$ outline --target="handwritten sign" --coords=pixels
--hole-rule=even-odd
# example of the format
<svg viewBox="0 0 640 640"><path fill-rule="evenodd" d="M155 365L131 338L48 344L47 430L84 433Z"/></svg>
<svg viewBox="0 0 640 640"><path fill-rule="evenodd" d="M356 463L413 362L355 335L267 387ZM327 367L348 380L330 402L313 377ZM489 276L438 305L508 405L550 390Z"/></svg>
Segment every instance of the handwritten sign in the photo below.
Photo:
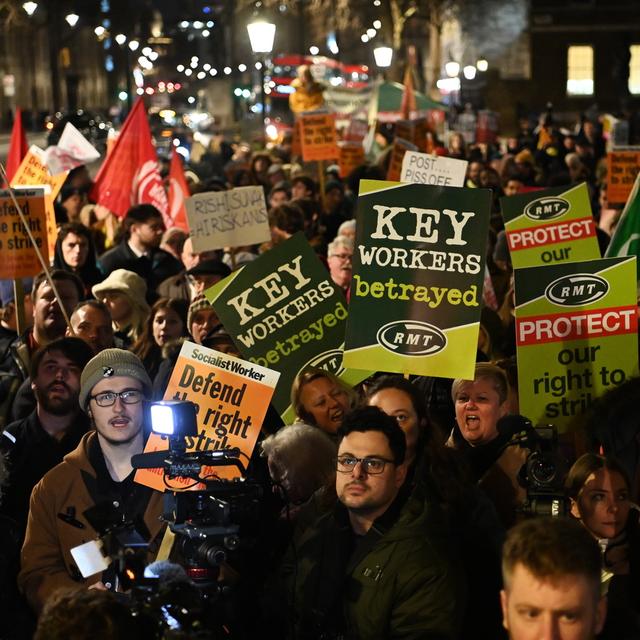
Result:
<svg viewBox="0 0 640 640"><path fill-rule="evenodd" d="M413 151L407 151L403 157L400 181L434 185L463 187L468 163L466 161L420 153Z"/></svg>
<svg viewBox="0 0 640 640"><path fill-rule="evenodd" d="M263 188L259 186L244 186L227 191L199 193L186 200L187 215L194 251L199 252L221 248L227 246L234 247L262 243L270 238L266 205Z"/></svg>

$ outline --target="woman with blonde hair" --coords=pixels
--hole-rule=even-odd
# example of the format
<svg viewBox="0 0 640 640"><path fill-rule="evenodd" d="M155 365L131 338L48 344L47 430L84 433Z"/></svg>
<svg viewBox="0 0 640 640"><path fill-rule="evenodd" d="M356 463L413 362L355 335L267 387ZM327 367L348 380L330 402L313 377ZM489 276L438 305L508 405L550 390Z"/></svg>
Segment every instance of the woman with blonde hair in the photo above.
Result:
<svg viewBox="0 0 640 640"><path fill-rule="evenodd" d="M314 367L308 367L298 374L292 386L291 397L291 403L297 417L301 421L321 429L331 436L335 436L344 416L356 403L356 393L336 376L328 371Z"/></svg>

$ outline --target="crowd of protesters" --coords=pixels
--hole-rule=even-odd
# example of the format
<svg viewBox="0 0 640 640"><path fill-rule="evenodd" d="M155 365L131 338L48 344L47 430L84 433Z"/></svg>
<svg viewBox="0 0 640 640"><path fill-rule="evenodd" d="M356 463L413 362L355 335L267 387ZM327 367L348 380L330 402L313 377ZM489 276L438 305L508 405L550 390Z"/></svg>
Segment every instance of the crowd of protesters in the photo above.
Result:
<svg viewBox="0 0 640 640"><path fill-rule="evenodd" d="M615 410L639 392L637 379L601 398L591 415L581 416L582 440L569 443L568 504L567 525L520 523L527 488L518 480L529 451L512 445L496 426L502 417L519 413L512 270L498 199L546 187L587 183L602 252L621 211L609 207L606 198L605 144L600 123L584 118L572 129L560 129L547 112L535 126L523 121L520 134L495 145L473 145L453 131L444 142L430 135L435 153L468 161L466 188L491 188L494 198L486 255L494 296L483 305L474 380L405 377L378 372L353 389L325 370L309 368L299 374L290 392L297 423L283 426L273 410L268 412L249 470L267 485L260 539L245 561L225 572L235 576L243 608L229 613L237 637L350 638L623 638L640 638L640 535L636 501L640 484L639 419L629 417L621 428ZM69 549L96 536L82 511L106 498L139 523L152 551L161 539L159 493L134 484L130 456L141 451L147 431L141 402L162 399L184 339L229 354L241 355L203 291L296 233L303 232L339 289L349 296L356 237L355 213L359 179L386 179L393 130L377 132L378 158L343 177L332 164L319 181L284 142L268 151L252 152L249 145L213 138L211 147L195 155L187 174L192 194L247 185L264 187L272 240L264 244L197 253L187 232L165 228L161 213L149 204L134 205L121 220L88 201L90 176L84 167L71 172L55 206L59 229L51 271L21 283L26 295L16 300L12 281L0 282L0 478L1 594L0 638L27 638L36 631L37 638L130 637L128 609L110 593L120 589L110 570L87 579L79 574ZM27 321L18 333L17 310Z"/></svg>

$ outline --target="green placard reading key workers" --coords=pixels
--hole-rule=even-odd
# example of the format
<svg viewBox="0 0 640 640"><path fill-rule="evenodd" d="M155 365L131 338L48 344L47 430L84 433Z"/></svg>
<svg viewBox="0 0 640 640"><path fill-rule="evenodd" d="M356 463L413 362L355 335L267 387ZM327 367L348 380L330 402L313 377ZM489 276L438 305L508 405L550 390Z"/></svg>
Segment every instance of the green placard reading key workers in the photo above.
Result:
<svg viewBox="0 0 640 640"><path fill-rule="evenodd" d="M586 182L573 187L560 187L501 198L500 202L512 264L515 269L534 266L597 259L601 257Z"/></svg>
<svg viewBox="0 0 640 640"><path fill-rule="evenodd" d="M636 257L623 257L515 270L516 304L516 334L520 411L535 424L554 424L562 431L574 417L584 412L597 397L638 373L637 311L636 300Z"/></svg>
<svg viewBox="0 0 640 640"><path fill-rule="evenodd" d="M447 377L473 378L479 323L491 198L491 190L444 187L383 181L361 180L357 209L357 231L344 357L345 366L395 372Z"/></svg>
<svg viewBox="0 0 640 640"><path fill-rule="evenodd" d="M291 386L298 372L308 366L325 368L340 377L349 384L355 384L370 375L369 371L344 370L342 360L347 308L345 297L332 281L328 273L307 241L303 233L299 232L207 290L207 295L225 328L230 334L243 357L252 362L277 371L281 374L272 402L287 425L295 419L290 406Z"/></svg>

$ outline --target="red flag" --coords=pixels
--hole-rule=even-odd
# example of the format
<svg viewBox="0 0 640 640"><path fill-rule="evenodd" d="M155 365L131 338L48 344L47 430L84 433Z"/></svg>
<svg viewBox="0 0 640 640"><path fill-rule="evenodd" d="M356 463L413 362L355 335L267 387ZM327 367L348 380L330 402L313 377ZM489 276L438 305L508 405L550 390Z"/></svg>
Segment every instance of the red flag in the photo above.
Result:
<svg viewBox="0 0 640 640"><path fill-rule="evenodd" d="M10 183L28 151L28 145L25 132L22 124L21 109L17 107L16 111L9 145L9 149L6 164L6 172Z"/></svg>
<svg viewBox="0 0 640 640"><path fill-rule="evenodd" d="M168 207L167 195L158 169L156 152L152 140L143 100L139 98L134 105L124 124L111 153L105 159L97 175L90 195L95 202L104 206L119 217L124 217L131 206L142 203L151 204L160 210L167 226L173 225L167 215Z"/></svg>
<svg viewBox="0 0 640 640"><path fill-rule="evenodd" d="M403 81L404 87L401 104L401 108L402 118L406 120L411 120L411 115L417 111L417 104L414 89L412 68L411 65L407 65Z"/></svg>
<svg viewBox="0 0 640 640"><path fill-rule="evenodd" d="M168 210L171 221L171 225L167 224L167 227L174 226L182 229L187 232L189 231L186 212L185 199L190 196L189 188L184 175L182 161L179 153L174 149L171 156L169 172L169 186L168 197L169 205Z"/></svg>

